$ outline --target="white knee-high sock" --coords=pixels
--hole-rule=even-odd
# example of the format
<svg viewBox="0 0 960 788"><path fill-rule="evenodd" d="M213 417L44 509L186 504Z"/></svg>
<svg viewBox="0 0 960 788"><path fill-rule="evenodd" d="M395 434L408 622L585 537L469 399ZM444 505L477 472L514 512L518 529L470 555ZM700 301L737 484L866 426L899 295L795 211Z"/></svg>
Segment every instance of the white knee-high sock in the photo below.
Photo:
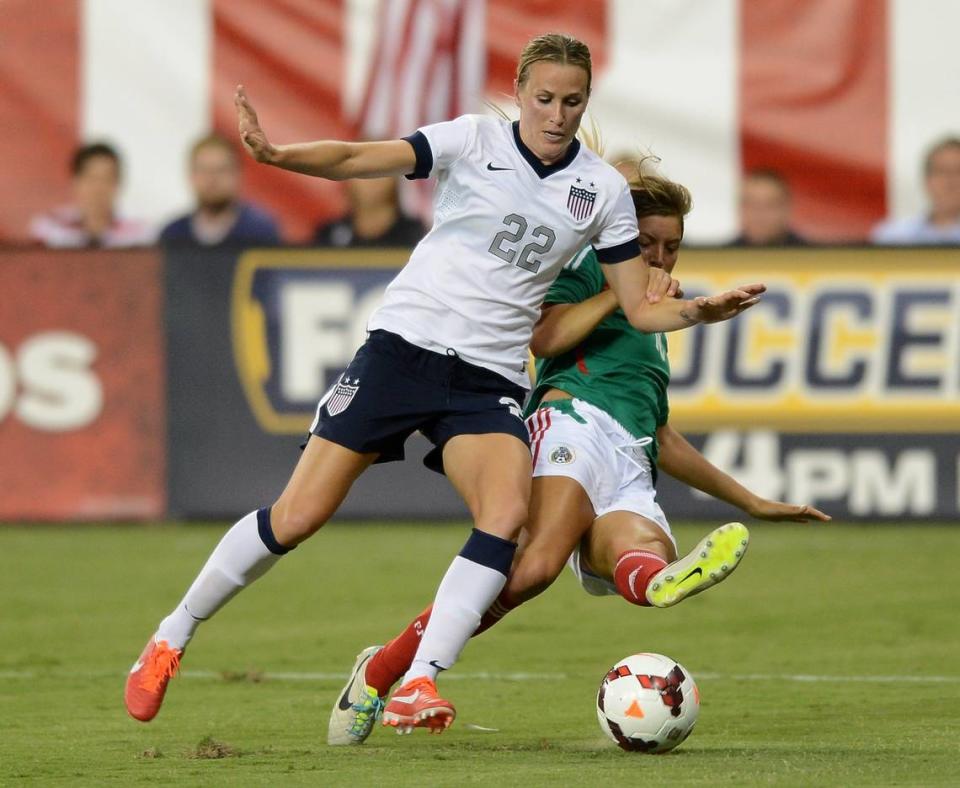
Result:
<svg viewBox="0 0 960 788"><path fill-rule="evenodd" d="M178 606L160 623L155 640L166 640L171 647L182 649L187 645L200 623L209 618L242 589L267 572L288 549L277 543L270 524L270 509L262 509L245 515L224 535Z"/></svg>
<svg viewBox="0 0 960 788"><path fill-rule="evenodd" d="M403 683L419 677L434 679L439 671L448 669L455 663L467 641L476 629L482 616L497 597L505 584L517 545L508 540L474 529L460 553L452 562L439 586L429 621L419 644L417 652Z"/></svg>

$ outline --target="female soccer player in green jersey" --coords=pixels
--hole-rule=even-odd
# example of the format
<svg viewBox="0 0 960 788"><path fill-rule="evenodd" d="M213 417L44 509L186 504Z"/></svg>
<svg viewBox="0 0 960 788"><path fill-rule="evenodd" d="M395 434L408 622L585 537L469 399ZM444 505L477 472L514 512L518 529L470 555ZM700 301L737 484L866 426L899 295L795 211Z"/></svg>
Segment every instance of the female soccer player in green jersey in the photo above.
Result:
<svg viewBox="0 0 960 788"><path fill-rule="evenodd" d="M736 568L748 544L748 530L740 523L728 523L709 534L689 553L680 559L667 521L654 496L657 468L760 519L799 521L831 519L813 507L761 499L714 466L669 424L667 390L670 375L665 335L641 332L631 326L606 282L594 252L589 247L566 266L549 291L531 343L539 374L527 408L533 460L533 482L530 512L506 586L481 621L479 633L500 619L506 612L548 588L568 563L587 592L597 595L618 594L635 605L668 607L721 581ZM368 736L382 699L408 668L430 615L429 607L386 647L371 647L360 653L342 696L334 703L328 739L331 744L360 743ZM677 261L691 195L682 185L638 172L630 190L638 219L640 248L648 265L671 273Z"/></svg>

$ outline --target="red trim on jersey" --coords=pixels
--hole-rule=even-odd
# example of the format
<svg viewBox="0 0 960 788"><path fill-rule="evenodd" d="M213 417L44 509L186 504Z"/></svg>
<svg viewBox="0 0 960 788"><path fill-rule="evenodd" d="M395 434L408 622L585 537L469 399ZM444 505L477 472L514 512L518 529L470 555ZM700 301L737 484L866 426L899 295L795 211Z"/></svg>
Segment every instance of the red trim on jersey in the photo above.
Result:
<svg viewBox="0 0 960 788"><path fill-rule="evenodd" d="M585 375L590 375L589 371L585 361L585 356L582 343L575 348L575 356L578 370Z"/></svg>
<svg viewBox="0 0 960 788"><path fill-rule="evenodd" d="M531 431L531 439L532 461L535 468L539 453L542 439L551 426L550 408L543 408L536 411L528 420L528 427ZM531 424L536 425L531 428Z"/></svg>

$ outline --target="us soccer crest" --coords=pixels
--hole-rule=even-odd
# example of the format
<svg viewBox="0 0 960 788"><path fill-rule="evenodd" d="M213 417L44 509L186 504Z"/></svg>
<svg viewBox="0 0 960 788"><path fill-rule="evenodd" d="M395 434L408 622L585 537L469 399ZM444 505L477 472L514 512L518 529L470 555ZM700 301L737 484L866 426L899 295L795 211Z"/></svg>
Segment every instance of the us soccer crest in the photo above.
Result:
<svg viewBox="0 0 960 788"><path fill-rule="evenodd" d="M360 379L352 379L343 375L332 389L325 403L326 409L329 416L335 416L345 411L352 401L358 391Z"/></svg>
<svg viewBox="0 0 960 788"><path fill-rule="evenodd" d="M592 214L598 192L583 187L579 185L571 185L568 196L567 206L574 218L579 221L586 219ZM582 184L582 179L576 178L577 184ZM595 188L594 183L590 182L590 187Z"/></svg>

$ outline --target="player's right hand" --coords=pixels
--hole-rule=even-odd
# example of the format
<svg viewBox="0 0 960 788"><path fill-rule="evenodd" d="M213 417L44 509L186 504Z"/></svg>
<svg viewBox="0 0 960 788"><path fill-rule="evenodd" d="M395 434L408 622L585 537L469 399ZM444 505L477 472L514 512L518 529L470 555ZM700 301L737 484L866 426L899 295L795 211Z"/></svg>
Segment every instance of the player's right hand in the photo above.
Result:
<svg viewBox="0 0 960 788"><path fill-rule="evenodd" d="M731 319L760 301L760 297L766 290L766 286L761 283L753 283L710 297L700 296L694 299L696 310L695 316L698 322L713 323Z"/></svg>
<svg viewBox="0 0 960 788"><path fill-rule="evenodd" d="M673 277L662 268L654 266L650 266L648 275L647 296L648 303L657 303L662 297L675 298L682 298L683 294L679 281Z"/></svg>
<svg viewBox="0 0 960 788"><path fill-rule="evenodd" d="M276 155L276 148L270 144L258 120L257 115L242 85L238 85L235 92L234 101L237 113L239 135L243 146L256 161L266 163L271 163Z"/></svg>

